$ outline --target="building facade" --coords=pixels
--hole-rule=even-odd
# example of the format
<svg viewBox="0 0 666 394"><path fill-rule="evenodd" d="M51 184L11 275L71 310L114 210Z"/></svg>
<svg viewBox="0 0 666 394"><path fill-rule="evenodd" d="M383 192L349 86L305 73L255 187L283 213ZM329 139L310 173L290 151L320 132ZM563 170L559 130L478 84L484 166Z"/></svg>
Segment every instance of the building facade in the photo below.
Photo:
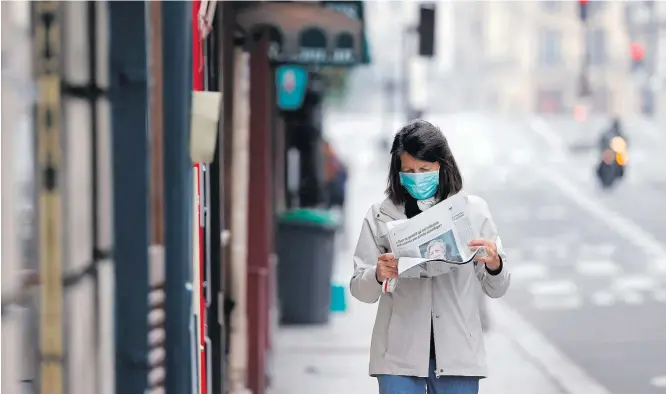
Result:
<svg viewBox="0 0 666 394"><path fill-rule="evenodd" d="M625 23L627 2L592 1L588 3L588 16L586 25L581 21L579 3L559 1L515 2L511 1L469 2L439 1L438 38L444 42L437 56L438 73L436 77L456 99L456 109L491 110L506 113L569 113L576 105L585 104L592 112L609 113L631 113L638 110L639 96L629 54L630 37ZM587 100L580 100L581 77L584 61L588 64L590 94Z"/></svg>
<svg viewBox="0 0 666 394"><path fill-rule="evenodd" d="M626 26L630 39L643 53L644 57L638 61L634 61L633 68L637 90L640 97L640 109L642 113L664 119L666 111L666 61L666 4L658 1L647 1L643 2L631 2L627 4L625 15Z"/></svg>
<svg viewBox="0 0 666 394"><path fill-rule="evenodd" d="M592 112L609 113L631 113L636 110L637 100L628 49L630 43L627 31L624 27L625 2L588 2L588 15L586 25L581 21L579 3L572 2L544 1L524 3L526 20L531 21L530 31L521 34L530 50L522 53L528 57L523 59L529 70L530 82L525 92L532 111L544 113L566 113L578 104L585 103ZM581 74L586 62L589 87L589 100L580 100ZM515 35L514 40L522 39Z"/></svg>

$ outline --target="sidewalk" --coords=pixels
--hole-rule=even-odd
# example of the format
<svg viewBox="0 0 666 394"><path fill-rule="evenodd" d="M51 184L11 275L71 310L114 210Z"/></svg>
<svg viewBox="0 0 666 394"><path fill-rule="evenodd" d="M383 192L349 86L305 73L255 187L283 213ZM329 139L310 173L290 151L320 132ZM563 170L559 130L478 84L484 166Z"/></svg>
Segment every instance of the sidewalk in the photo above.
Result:
<svg viewBox="0 0 666 394"><path fill-rule="evenodd" d="M370 339L377 305L367 305L356 300L347 292L347 312L333 315L329 324L322 327L281 327L274 340L275 346L272 363L274 380L270 394L377 394L377 380L368 376L368 360ZM502 326L497 323L486 337L486 346L488 357L489 377L482 380L480 394L567 394L558 387L549 376L545 375L515 343ZM344 279L343 274L351 274L351 262L347 261L346 268L343 261L338 261L335 278L340 282ZM349 254L341 253L340 259ZM493 305L489 305L491 313Z"/></svg>

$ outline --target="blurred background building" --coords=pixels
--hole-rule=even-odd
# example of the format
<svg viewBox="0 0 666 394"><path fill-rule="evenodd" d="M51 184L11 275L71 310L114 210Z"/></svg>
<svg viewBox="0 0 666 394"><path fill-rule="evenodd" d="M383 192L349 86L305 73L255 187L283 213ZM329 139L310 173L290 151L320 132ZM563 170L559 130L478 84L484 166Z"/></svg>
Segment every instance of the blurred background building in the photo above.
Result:
<svg viewBox="0 0 666 394"><path fill-rule="evenodd" d="M590 2L587 30L580 19L579 2L541 1L537 2L444 2L438 13L439 20L445 19L447 23L439 23L440 33L437 38L452 44L437 58L444 75L448 76L441 87L448 93L453 91L459 107L471 107L508 113L568 113L579 101L579 78L583 59L587 58L590 64L591 86L591 110L601 112L631 111L639 102L628 54L630 41L624 22L624 13L628 3L618 2Z"/></svg>
<svg viewBox="0 0 666 394"><path fill-rule="evenodd" d="M630 51L632 40L645 39L646 28L635 28L636 33L630 34L631 26L627 26L627 13L634 8L661 10L664 6L655 1L649 8L645 2L612 2L592 1L587 4L587 21L581 21L580 3L563 1L517 2L505 1L479 2L445 1L437 1L436 57L428 78L433 88L429 95L428 105L437 110L454 111L464 108L476 108L507 113L570 113L577 104L585 103L592 112L626 114L642 107L640 77L633 66ZM369 20L369 27L375 32L373 46L379 48L390 45L394 51L377 51L378 60L372 79L362 78L369 83L380 83L376 78L391 79L400 87L406 54L400 43L414 39L414 33L407 30L416 23L419 3L391 2L384 5L369 2L368 9L378 18ZM579 98L581 69L585 60L589 65L590 97L584 101Z"/></svg>

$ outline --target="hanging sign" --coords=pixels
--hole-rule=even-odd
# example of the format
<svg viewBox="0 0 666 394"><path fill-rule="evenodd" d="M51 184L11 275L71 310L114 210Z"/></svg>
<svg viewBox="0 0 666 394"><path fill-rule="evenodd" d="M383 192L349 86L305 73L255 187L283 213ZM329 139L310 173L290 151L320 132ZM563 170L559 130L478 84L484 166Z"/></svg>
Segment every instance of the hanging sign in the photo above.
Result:
<svg viewBox="0 0 666 394"><path fill-rule="evenodd" d="M310 65L352 66L363 61L366 48L364 37L364 28L361 2L325 2L321 4L313 2L256 2L240 8L237 13L237 20L241 26L252 35L261 32L267 34L270 41L269 57L275 63L284 63Z"/></svg>
<svg viewBox="0 0 666 394"><path fill-rule="evenodd" d="M303 103L308 82L308 72L304 67L295 65L284 65L276 68L276 87L278 107L283 110L295 110L300 108Z"/></svg>

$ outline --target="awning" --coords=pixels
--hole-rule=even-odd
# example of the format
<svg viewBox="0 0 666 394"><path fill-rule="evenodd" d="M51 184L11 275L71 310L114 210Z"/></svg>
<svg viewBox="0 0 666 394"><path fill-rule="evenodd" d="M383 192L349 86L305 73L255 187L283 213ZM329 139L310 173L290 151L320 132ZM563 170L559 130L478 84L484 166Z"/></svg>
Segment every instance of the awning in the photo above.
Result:
<svg viewBox="0 0 666 394"><path fill-rule="evenodd" d="M363 1L329 1L327 2L254 2L243 7L237 11L236 17L239 24L248 34L255 35L263 31L267 31L271 42L270 57L274 62L311 65L327 65L348 66L367 62L367 50L364 38Z"/></svg>

